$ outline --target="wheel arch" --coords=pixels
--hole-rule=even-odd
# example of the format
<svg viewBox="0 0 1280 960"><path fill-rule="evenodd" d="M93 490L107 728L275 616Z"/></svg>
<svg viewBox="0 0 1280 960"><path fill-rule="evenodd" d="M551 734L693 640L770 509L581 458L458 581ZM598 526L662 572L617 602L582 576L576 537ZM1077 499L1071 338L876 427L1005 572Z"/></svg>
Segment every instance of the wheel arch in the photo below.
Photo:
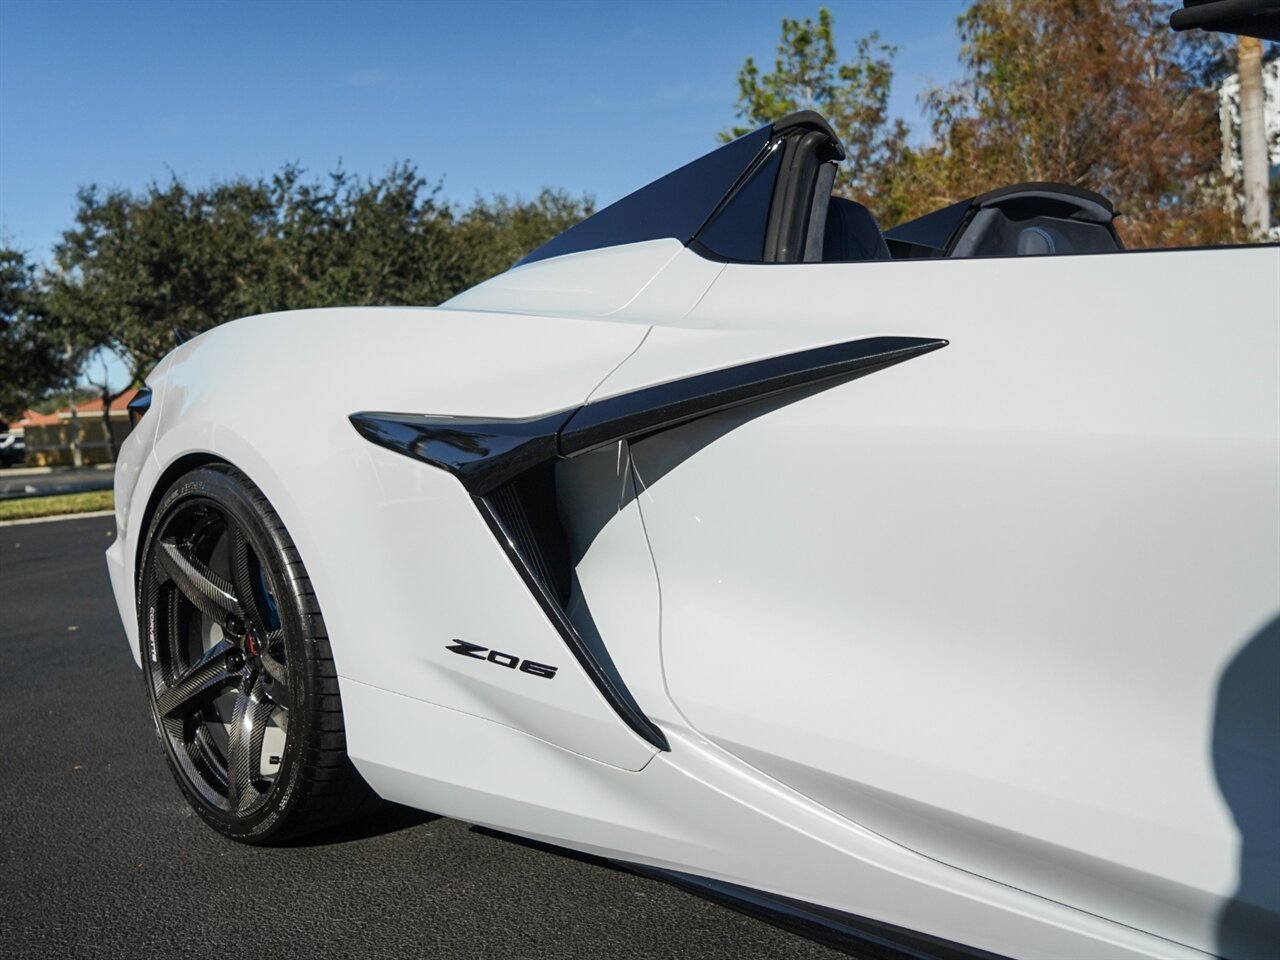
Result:
<svg viewBox="0 0 1280 960"><path fill-rule="evenodd" d="M207 465L220 463L240 469L234 464L224 458L209 452L193 452L181 456L164 468L152 487L138 527L134 553L134 580L135 596L143 564L143 552L147 544L149 528L161 501L168 491L180 477L193 470Z"/></svg>

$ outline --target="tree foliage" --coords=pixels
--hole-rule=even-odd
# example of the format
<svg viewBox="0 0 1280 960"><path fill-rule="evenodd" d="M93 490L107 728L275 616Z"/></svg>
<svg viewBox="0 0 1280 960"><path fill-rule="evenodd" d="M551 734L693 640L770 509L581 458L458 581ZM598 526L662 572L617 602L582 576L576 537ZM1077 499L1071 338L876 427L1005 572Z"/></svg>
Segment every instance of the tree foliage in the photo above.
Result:
<svg viewBox="0 0 1280 960"><path fill-rule="evenodd" d="M591 201L547 190L533 202L497 197L460 211L441 200L439 184L430 184L412 165L400 163L378 178L366 179L338 170L319 180L308 180L297 166L287 166L269 179L235 179L193 188L177 177L139 192L88 187L79 192L75 225L57 246L48 285L50 314L86 348L105 347L123 358L135 383L173 346L173 328L198 332L235 317L278 310L341 305L435 304L505 268L521 255L591 213ZM117 395L103 388L104 405Z"/></svg>
<svg viewBox="0 0 1280 960"><path fill-rule="evenodd" d="M46 320L44 294L38 283L34 265L18 250L3 247L0 251L0 422L16 418L49 390L60 384L66 377L66 368L60 346L52 336Z"/></svg>
<svg viewBox="0 0 1280 960"><path fill-rule="evenodd" d="M1118 223L1130 245L1140 247L1211 243L1237 239L1234 212L1223 205L1218 162L1220 151L1215 85L1228 65L1221 40L1200 31L1178 34L1168 28L1169 6L1149 0L976 0L959 19L963 78L948 88L933 91L926 100L935 143L916 158L915 169L924 188L913 212L924 212L933 197L957 198L1007 183L1031 180L1059 181L1095 190L1111 198L1125 215Z"/></svg>
<svg viewBox="0 0 1280 960"><path fill-rule="evenodd" d="M909 146L907 127L887 115L894 49L881 44L875 34L856 40L854 58L842 64L835 48L831 13L820 9L817 22L784 19L774 72L764 75L749 57L739 75L738 115L758 125L808 106L828 115L849 149L843 193L868 205L886 225L897 223L996 187L1031 180L1061 181L1102 192L1125 214L1118 224L1130 246L1145 247L1224 242L1239 239L1236 215L1218 171L1219 137L1214 88L1228 64L1221 41L1200 31L1178 34L1168 29L1169 4L1147 0L975 0L958 20L963 76L952 85L929 92L924 100L931 138L924 145Z"/></svg>
<svg viewBox="0 0 1280 960"><path fill-rule="evenodd" d="M846 176L838 186L841 194L866 203L884 190L884 178L901 160L908 131L903 121L888 117L888 102L893 76L892 61L896 48L880 43L877 32L856 40L853 59L842 62L837 53L830 10L820 8L817 21L784 18L773 72L762 75L753 58L748 57L738 76L739 94L736 114L747 123L720 134L727 141L798 110L815 110L824 116L847 147Z"/></svg>
<svg viewBox="0 0 1280 960"><path fill-rule="evenodd" d="M479 198L457 219L454 237L465 253L464 274L449 295L506 270L524 255L575 224L594 211L591 201L572 197L563 191L544 189L534 201L523 201L500 194L489 200Z"/></svg>

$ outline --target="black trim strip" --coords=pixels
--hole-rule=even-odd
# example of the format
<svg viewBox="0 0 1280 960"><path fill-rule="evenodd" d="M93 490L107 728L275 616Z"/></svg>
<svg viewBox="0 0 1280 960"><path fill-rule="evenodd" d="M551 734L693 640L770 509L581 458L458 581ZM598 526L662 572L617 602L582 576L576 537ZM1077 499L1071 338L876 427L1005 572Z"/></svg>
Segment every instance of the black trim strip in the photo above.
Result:
<svg viewBox="0 0 1280 960"><path fill-rule="evenodd" d="M875 337L807 350L684 378L540 417L507 420L365 412L350 415L354 428L368 441L448 471L459 479L522 579L577 660L615 712L637 734L660 750L670 750L664 734L642 711L626 689L612 679L567 616L547 555L532 538L521 504L521 486L539 467L607 445L652 434L697 418L808 385L853 379L946 346L946 340L904 337Z"/></svg>
<svg viewBox="0 0 1280 960"><path fill-rule="evenodd" d="M1280 4L1274 0L1185 0L1183 9L1174 11L1170 18L1170 26L1175 32L1198 28L1210 32L1232 33L1274 41L1280 40Z"/></svg>
<svg viewBox="0 0 1280 960"><path fill-rule="evenodd" d="M946 346L946 340L906 337L875 337L827 346L748 363L682 379L586 404L572 415L559 432L560 456L570 456L623 439L630 439L669 428L706 415L801 387L840 378L853 379Z"/></svg>

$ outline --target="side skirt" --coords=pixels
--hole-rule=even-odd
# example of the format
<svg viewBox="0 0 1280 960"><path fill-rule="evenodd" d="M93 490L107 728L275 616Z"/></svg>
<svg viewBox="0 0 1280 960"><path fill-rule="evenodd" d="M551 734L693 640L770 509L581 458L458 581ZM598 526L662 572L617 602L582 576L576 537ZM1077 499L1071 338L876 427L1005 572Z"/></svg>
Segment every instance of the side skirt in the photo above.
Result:
<svg viewBox="0 0 1280 960"><path fill-rule="evenodd" d="M862 960L1010 960L1001 955L883 922L721 881L619 861L609 861L627 870L669 882L725 906L785 928L856 956Z"/></svg>

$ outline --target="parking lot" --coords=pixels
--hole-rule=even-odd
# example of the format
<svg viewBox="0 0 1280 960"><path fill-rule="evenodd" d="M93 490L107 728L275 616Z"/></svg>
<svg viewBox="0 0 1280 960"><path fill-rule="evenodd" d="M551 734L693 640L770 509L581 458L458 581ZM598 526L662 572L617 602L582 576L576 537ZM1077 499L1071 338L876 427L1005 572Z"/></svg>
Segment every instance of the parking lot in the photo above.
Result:
<svg viewBox="0 0 1280 960"><path fill-rule="evenodd" d="M111 598L102 554L114 535L111 517L0 526L0 580L5 586L0 632L0 814L3 818L0 923L6 957L250 957L740 957L835 958L845 954L666 884L588 860L540 849L452 821L394 806L352 827L285 848L249 848L221 839L190 813L169 775L147 714L142 684L128 651Z"/></svg>

